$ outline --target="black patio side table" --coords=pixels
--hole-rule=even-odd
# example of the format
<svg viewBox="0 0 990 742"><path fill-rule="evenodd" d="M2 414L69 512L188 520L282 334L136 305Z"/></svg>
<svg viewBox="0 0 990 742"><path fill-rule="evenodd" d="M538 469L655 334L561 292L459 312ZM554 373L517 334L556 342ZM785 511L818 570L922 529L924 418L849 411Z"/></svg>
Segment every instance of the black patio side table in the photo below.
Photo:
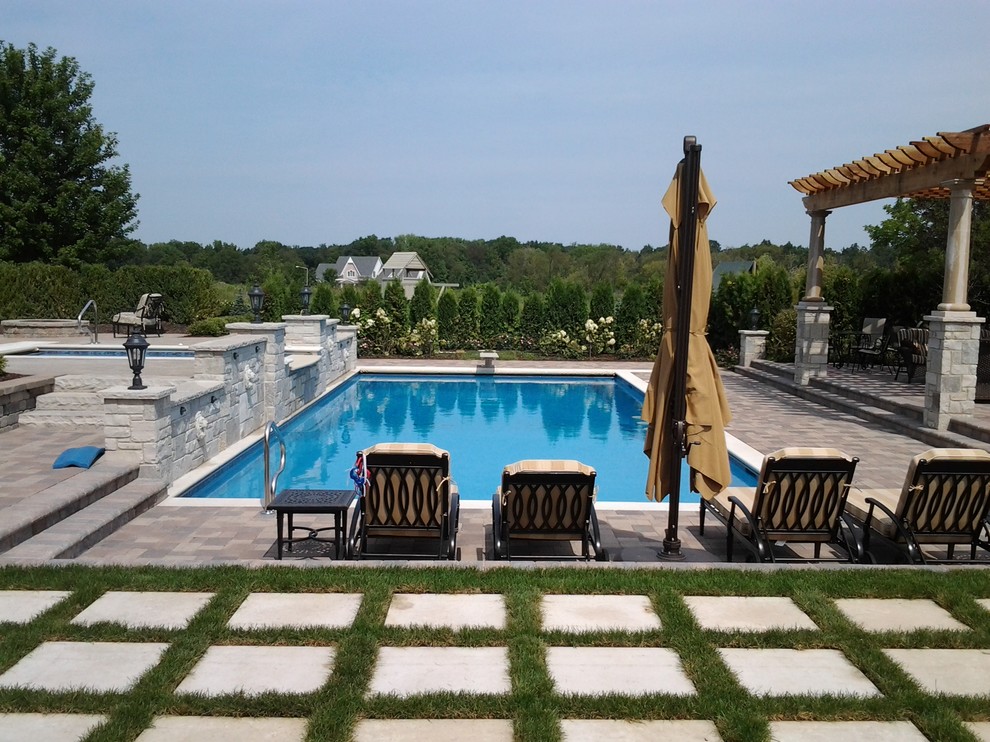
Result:
<svg viewBox="0 0 990 742"><path fill-rule="evenodd" d="M277 559L282 560L283 544L287 545L287 551L291 551L293 543L311 540L323 543L331 543L330 539L318 537L321 532L330 530L330 527L318 528L294 525L293 518L295 514L330 514L334 516L333 541L336 559L342 558L342 544L346 545L347 529L346 514L355 494L354 489L340 490L323 490L287 489L279 493L271 503L269 508L277 513ZM293 530L302 530L308 532L305 537L293 538ZM288 536L284 539L283 518L288 515Z"/></svg>

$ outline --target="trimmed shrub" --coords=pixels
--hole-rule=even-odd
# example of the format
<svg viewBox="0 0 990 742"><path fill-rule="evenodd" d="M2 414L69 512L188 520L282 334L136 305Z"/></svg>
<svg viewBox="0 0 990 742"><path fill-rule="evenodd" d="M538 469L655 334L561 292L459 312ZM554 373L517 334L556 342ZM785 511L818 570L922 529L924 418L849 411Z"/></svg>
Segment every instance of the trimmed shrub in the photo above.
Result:
<svg viewBox="0 0 990 742"><path fill-rule="evenodd" d="M768 360L783 362L793 362L795 357L796 332L797 318L796 310L792 308L779 311L771 322L766 347L766 356Z"/></svg>
<svg viewBox="0 0 990 742"><path fill-rule="evenodd" d="M187 329L188 334L192 336L207 337L217 337L229 334L225 326L228 322L237 321L242 321L242 318L216 317L203 320L199 320L190 324Z"/></svg>
<svg viewBox="0 0 990 742"><path fill-rule="evenodd" d="M447 348L456 347L457 325L459 310L457 296L453 291L447 290L439 297L437 305L438 335L441 347Z"/></svg>

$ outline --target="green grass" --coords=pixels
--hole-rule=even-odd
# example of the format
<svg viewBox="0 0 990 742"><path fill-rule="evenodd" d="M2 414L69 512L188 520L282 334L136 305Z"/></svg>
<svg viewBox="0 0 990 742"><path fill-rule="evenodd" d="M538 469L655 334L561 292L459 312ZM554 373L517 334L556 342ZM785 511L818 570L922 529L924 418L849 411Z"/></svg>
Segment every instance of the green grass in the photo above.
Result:
<svg viewBox="0 0 990 742"><path fill-rule="evenodd" d="M90 735L90 742L133 740L157 715L292 716L309 718L309 740L348 740L360 718L511 718L518 740L558 740L560 718L713 719L725 740L768 740L770 720L799 719L841 720L909 720L933 740L973 740L961 721L990 720L990 700L986 697L943 697L926 694L882 652L882 648L990 648L990 613L974 602L990 596L990 570L751 570L523 569L287 568L244 569L90 568L70 564L61 568L0 568L0 589L52 589L73 591L70 597L27 625L4 624L0 630L0 672L4 672L42 642L54 640L152 641L170 644L162 659L128 694L60 693L0 689L0 712L79 712L107 714L109 720ZM274 694L249 698L237 695L208 699L171 693L211 644L331 645L337 648L334 673L319 692L301 696ZM435 693L407 699L364 696L379 646L508 646L512 692L505 697ZM698 692L695 696L584 697L556 695L546 669L546 647L553 646L657 646L675 649ZM837 648L881 690L883 697L753 697L742 688L721 661L718 647ZM250 592L361 592L365 596L353 625L345 629L231 631L225 623ZM540 631L539 598L544 593L642 594L648 596L661 619L662 629L635 633L609 632L576 635ZM107 590L211 591L215 596L185 630L129 630L117 625L73 626L69 620ZM393 592L479 592L504 594L508 613L506 630L474 629L463 631L386 628L384 621ZM820 629L745 633L700 630L682 599L683 595L754 595L791 597L816 623ZM968 631L867 634L837 611L833 598L892 597L932 599L969 627Z"/></svg>

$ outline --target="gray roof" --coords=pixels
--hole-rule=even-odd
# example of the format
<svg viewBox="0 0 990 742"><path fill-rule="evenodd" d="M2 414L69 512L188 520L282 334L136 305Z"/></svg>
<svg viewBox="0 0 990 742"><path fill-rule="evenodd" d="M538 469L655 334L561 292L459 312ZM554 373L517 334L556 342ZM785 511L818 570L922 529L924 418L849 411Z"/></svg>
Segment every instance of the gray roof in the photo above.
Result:
<svg viewBox="0 0 990 742"><path fill-rule="evenodd" d="M380 258L376 256L341 256L333 265L326 263L322 263L317 266L316 275L317 280L327 280L324 275L327 270L333 270L338 278L349 261L353 263L359 274L359 278L370 278L374 276L380 265Z"/></svg>
<svg viewBox="0 0 990 742"><path fill-rule="evenodd" d="M751 273L755 271L756 261L747 260L745 261L730 261L722 262L716 265L713 271L712 282L712 290L715 291L718 287L721 280L724 276L739 273Z"/></svg>

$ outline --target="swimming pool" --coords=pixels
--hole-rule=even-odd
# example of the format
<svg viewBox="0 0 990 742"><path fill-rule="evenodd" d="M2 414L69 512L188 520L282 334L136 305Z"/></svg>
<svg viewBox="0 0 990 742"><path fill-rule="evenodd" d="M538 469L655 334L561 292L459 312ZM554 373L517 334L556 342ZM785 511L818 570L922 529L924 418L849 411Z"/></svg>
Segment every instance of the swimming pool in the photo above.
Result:
<svg viewBox="0 0 990 742"><path fill-rule="evenodd" d="M356 451L382 441L430 442L451 452L451 471L464 500L488 500L498 486L504 465L526 458L577 459L596 468L600 502L643 502L648 460L642 451L646 426L639 418L644 395L624 380L610 377L500 376L359 374L280 427L287 446L287 465L279 480L278 488L349 488L348 474ZM181 494L185 498L261 499L263 492L263 446L260 441ZM755 484L755 473L733 458L733 485ZM682 493L683 502L698 502L695 493ZM273 467L277 466L277 449L271 452Z"/></svg>

